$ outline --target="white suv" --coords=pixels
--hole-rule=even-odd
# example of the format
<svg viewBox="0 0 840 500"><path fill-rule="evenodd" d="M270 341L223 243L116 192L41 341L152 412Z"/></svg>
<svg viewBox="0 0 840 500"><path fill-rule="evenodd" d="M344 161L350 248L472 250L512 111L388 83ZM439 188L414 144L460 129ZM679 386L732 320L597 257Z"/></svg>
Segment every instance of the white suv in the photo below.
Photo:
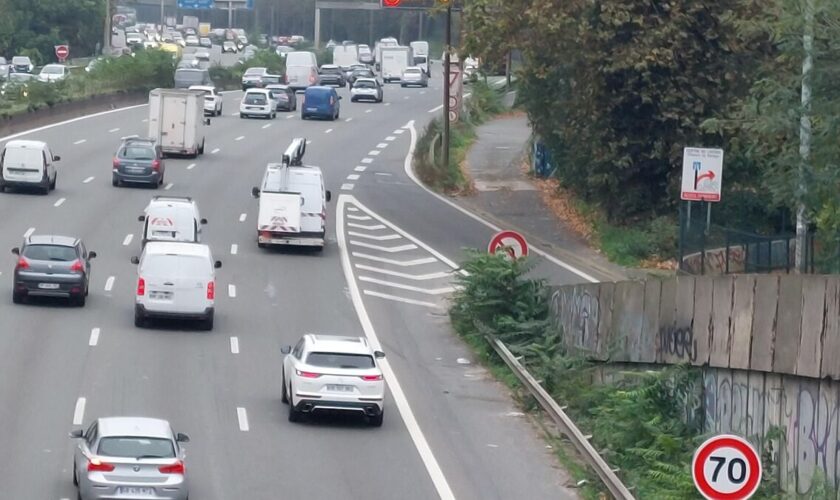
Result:
<svg viewBox="0 0 840 500"><path fill-rule="evenodd" d="M305 414L334 410L360 413L368 417L370 424L377 427L381 426L383 421L385 384L377 360L385 356L384 352L372 350L365 338L312 334L305 334L293 349L288 345L280 350L285 355L282 373L282 402L289 404L289 421L296 422Z"/></svg>
<svg viewBox="0 0 840 500"><path fill-rule="evenodd" d="M199 320L204 330L212 330L214 319L215 288L215 269L221 268L221 261L213 261L209 246L196 243L150 241L145 247L141 257L132 257L132 263L137 264L137 284L135 300L135 326L144 327L148 318L163 318Z"/></svg>

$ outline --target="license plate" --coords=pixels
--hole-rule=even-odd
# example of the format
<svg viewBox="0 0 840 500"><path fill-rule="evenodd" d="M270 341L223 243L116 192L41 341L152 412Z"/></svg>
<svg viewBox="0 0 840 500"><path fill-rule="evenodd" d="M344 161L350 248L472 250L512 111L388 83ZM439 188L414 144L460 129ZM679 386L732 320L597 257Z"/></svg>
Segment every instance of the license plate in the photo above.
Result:
<svg viewBox="0 0 840 500"><path fill-rule="evenodd" d="M354 391L354 387L349 385L328 385L327 384L326 389L331 392L352 392Z"/></svg>
<svg viewBox="0 0 840 500"><path fill-rule="evenodd" d="M159 292L151 291L149 297L152 299L157 299L161 300L170 299L172 294L170 293L172 292Z"/></svg>
<svg viewBox="0 0 840 500"><path fill-rule="evenodd" d="M307 111L316 111L319 109L315 107L309 107L308 106Z"/></svg>
<svg viewBox="0 0 840 500"><path fill-rule="evenodd" d="M154 488L134 487L118 487L118 494L129 495L143 495L150 496L154 495Z"/></svg>
<svg viewBox="0 0 840 500"><path fill-rule="evenodd" d="M59 288L59 284L55 283L39 283L37 288L44 289L48 289L50 290Z"/></svg>

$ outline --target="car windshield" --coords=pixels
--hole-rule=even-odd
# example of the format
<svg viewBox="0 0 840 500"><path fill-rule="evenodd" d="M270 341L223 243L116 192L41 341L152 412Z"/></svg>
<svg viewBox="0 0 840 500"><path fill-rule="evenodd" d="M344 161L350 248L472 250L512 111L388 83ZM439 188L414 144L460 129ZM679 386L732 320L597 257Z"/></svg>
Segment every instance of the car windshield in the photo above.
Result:
<svg viewBox="0 0 840 500"><path fill-rule="evenodd" d="M60 66L46 66L42 69L41 73L46 74L63 74L64 70L64 68Z"/></svg>
<svg viewBox="0 0 840 500"><path fill-rule="evenodd" d="M253 75L261 75L265 73L266 69L267 68L258 67L254 67L256 68L250 68L245 71L244 76Z"/></svg>
<svg viewBox="0 0 840 500"><path fill-rule="evenodd" d="M67 262L76 260L77 256L75 248L66 246L56 245L48 245L37 244L33 245L27 245L23 250L23 257L31 260Z"/></svg>
<svg viewBox="0 0 840 500"><path fill-rule="evenodd" d="M261 105L265 105L267 102L266 95L259 93L248 93L244 98L244 104Z"/></svg>
<svg viewBox="0 0 840 500"><path fill-rule="evenodd" d="M406 74L419 74L422 72L418 69L407 69L403 72Z"/></svg>
<svg viewBox="0 0 840 500"><path fill-rule="evenodd" d="M376 86L374 82L367 80L359 80L361 81L357 81L354 85L355 88L375 88Z"/></svg>
<svg viewBox="0 0 840 500"><path fill-rule="evenodd" d="M27 65L31 64L29 58L27 57L14 57L11 62L15 65Z"/></svg>
<svg viewBox="0 0 840 500"><path fill-rule="evenodd" d="M201 71L177 70L175 74L175 79L180 82L194 82L198 83L204 81L204 73Z"/></svg>
<svg viewBox="0 0 840 500"><path fill-rule="evenodd" d="M306 360L306 364L313 366L329 368L358 369L366 369L375 367L373 357L369 355L359 354L334 353L324 352L313 352L308 354Z"/></svg>
<svg viewBox="0 0 840 500"><path fill-rule="evenodd" d="M153 148L147 146L129 145L131 146L126 146L121 149L118 156L121 158L136 160L155 160L155 152Z"/></svg>
<svg viewBox="0 0 840 500"><path fill-rule="evenodd" d="M175 450L172 441L164 438L126 437L103 437L99 443L97 455L105 457L148 458L175 458Z"/></svg>
<svg viewBox="0 0 840 500"><path fill-rule="evenodd" d="M342 70L338 67L322 67L321 69L321 73L328 74L340 74Z"/></svg>

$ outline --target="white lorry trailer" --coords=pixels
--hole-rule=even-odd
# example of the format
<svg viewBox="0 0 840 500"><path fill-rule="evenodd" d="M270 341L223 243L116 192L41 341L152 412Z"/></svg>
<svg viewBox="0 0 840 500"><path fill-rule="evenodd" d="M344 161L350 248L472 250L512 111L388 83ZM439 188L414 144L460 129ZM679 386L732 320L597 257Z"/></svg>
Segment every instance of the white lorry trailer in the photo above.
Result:
<svg viewBox="0 0 840 500"><path fill-rule="evenodd" d="M210 119L204 117L204 92L184 89L153 89L149 95L148 137L154 138L160 146L164 154L186 155L196 157L204 152L206 131L205 127L210 124Z"/></svg>
<svg viewBox="0 0 840 500"><path fill-rule="evenodd" d="M430 72L429 49L429 45L427 41L414 41L409 44L413 52L413 65L419 67L429 76L431 76Z"/></svg>
<svg viewBox="0 0 840 500"><path fill-rule="evenodd" d="M381 48L382 60L380 73L384 82L387 83L400 80L403 72L406 68L413 65L412 48L404 46L397 46L395 47L385 47Z"/></svg>

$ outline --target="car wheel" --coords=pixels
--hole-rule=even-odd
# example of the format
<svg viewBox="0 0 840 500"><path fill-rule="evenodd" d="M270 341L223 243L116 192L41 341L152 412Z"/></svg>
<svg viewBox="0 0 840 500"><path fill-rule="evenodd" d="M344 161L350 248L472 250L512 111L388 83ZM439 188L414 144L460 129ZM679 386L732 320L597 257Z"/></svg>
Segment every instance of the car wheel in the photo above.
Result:
<svg viewBox="0 0 840 500"><path fill-rule="evenodd" d="M206 331L211 331L213 330L214 322L214 313L211 312L202 322L202 328Z"/></svg>
<svg viewBox="0 0 840 500"><path fill-rule="evenodd" d="M144 328L146 324L146 320L145 316L140 310L136 308L135 310L134 323L135 327L142 328Z"/></svg>
<svg viewBox="0 0 840 500"><path fill-rule="evenodd" d="M205 150L205 141L203 138L201 145L198 149L198 154L199 154L203 155Z"/></svg>
<svg viewBox="0 0 840 500"><path fill-rule="evenodd" d="M351 97L351 102L356 102L356 98L355 97Z"/></svg>
<svg viewBox="0 0 840 500"><path fill-rule="evenodd" d="M57 182L57 171L50 185L50 189L53 190L55 190Z"/></svg>
<svg viewBox="0 0 840 500"><path fill-rule="evenodd" d="M50 190L50 183L49 178L45 176L42 182L41 189L40 187L41 193L41 194L45 195L49 194Z"/></svg>
<svg viewBox="0 0 840 500"><path fill-rule="evenodd" d="M3 179L1 175L0 177L0 193L4 193L6 189L6 185L4 180Z"/></svg>
<svg viewBox="0 0 840 500"><path fill-rule="evenodd" d="M401 84L401 88L406 88L406 85L405 84Z"/></svg>
<svg viewBox="0 0 840 500"><path fill-rule="evenodd" d="M368 419L369 424L374 427L381 427L383 422L384 414L384 410L377 415L373 416L369 416Z"/></svg>
<svg viewBox="0 0 840 500"><path fill-rule="evenodd" d="M120 182L118 178L116 176L112 176L112 186L117 187L121 186L120 185Z"/></svg>
<svg viewBox="0 0 840 500"><path fill-rule="evenodd" d="M288 418L289 422L297 422L301 421L302 417L301 412L296 409L293 403L293 399L292 399L290 394L289 397L289 411ZM291 385L290 387L290 392L292 392Z"/></svg>
<svg viewBox="0 0 840 500"><path fill-rule="evenodd" d="M84 307L86 302L86 298L85 294L79 294L81 295L73 299L73 303L78 307Z"/></svg>
<svg viewBox="0 0 840 500"><path fill-rule="evenodd" d="M243 119L245 118L245 115L242 113L241 114L240 112L239 117Z"/></svg>
<svg viewBox="0 0 840 500"><path fill-rule="evenodd" d="M24 302L24 295L16 291L13 291L12 298L14 304L20 304Z"/></svg>
<svg viewBox="0 0 840 500"><path fill-rule="evenodd" d="M289 404L289 402L286 384L285 380L285 376L283 376L281 380L282 380L281 402L285 404Z"/></svg>
<svg viewBox="0 0 840 500"><path fill-rule="evenodd" d="M79 486L79 483L77 473L77 468L75 459L74 458L72 474L72 478L74 486Z"/></svg>
<svg viewBox="0 0 840 500"><path fill-rule="evenodd" d="M216 116L221 116L223 111L223 109L224 108L220 107L216 114Z"/></svg>
<svg viewBox="0 0 840 500"><path fill-rule="evenodd" d="M302 113L301 115L301 119L304 120L308 119L307 118L306 115Z"/></svg>

